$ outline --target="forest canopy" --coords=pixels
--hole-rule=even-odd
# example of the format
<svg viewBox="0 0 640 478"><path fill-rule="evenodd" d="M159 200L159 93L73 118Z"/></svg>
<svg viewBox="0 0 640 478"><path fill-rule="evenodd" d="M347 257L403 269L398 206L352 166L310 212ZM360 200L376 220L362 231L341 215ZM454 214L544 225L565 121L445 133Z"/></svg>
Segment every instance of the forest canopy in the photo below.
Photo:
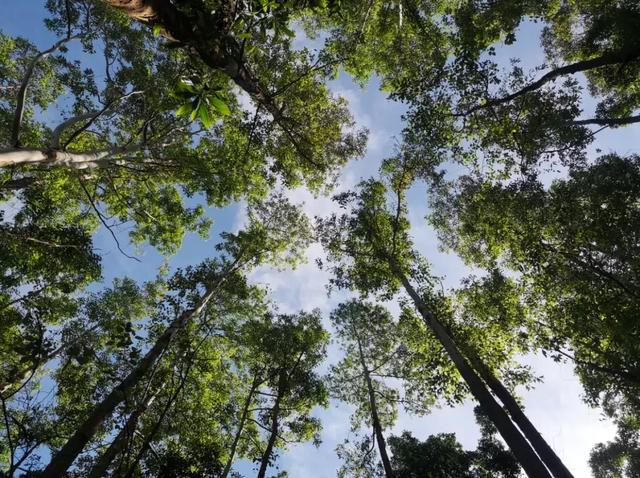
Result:
<svg viewBox="0 0 640 478"><path fill-rule="evenodd" d="M2 6L0 33L0 477L71 477L268 478L337 476L341 478L574 478L632 478L640 475L640 165L634 139L640 115L640 5L635 0L364 0L36 0ZM611 434L588 437L589 452L575 428L560 442L552 435L570 418L537 402L536 386L555 399L568 395L591 421L603 420ZM457 413L453 430L437 428L442 413ZM562 372L574 386L547 379Z"/></svg>

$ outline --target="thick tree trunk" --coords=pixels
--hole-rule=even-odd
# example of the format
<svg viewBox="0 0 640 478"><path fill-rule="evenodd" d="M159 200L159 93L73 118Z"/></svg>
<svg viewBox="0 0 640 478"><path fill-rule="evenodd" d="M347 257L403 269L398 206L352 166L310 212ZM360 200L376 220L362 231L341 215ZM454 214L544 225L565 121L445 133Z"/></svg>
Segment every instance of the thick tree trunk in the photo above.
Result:
<svg viewBox="0 0 640 478"><path fill-rule="evenodd" d="M102 478L107 476L107 471L116 456L125 449L136 429L140 418L154 401L160 389L152 394L131 413L125 424L116 437L102 455L97 460L86 477L88 478Z"/></svg>
<svg viewBox="0 0 640 478"><path fill-rule="evenodd" d="M75 153L57 150L23 149L18 148L0 151L0 168L6 168L12 166L23 166L28 165L64 167L77 170L108 167L116 164L120 164L114 157L119 155L136 152L142 149L140 145L131 145L126 147Z"/></svg>
<svg viewBox="0 0 640 478"><path fill-rule="evenodd" d="M369 403L371 411L371 417L374 431L386 478L395 478L386 447L386 443L378 413L376 398L369 371L367 364L365 360L360 339L354 326L354 332L357 339L359 356L367 388L369 399Z"/></svg>
<svg viewBox="0 0 640 478"><path fill-rule="evenodd" d="M146 22L150 20L157 21L163 28L165 37L180 44L187 52L200 58L205 64L213 69L224 72L235 83L271 114L276 122L283 123L284 119L280 108L263 88L259 81L244 61L240 44L229 33L232 26L236 8L236 1L222 1L214 13L200 11L201 16L192 18L176 8L170 0L102 0L107 4L122 11L135 20Z"/></svg>
<svg viewBox="0 0 640 478"><path fill-rule="evenodd" d="M245 400L237 430L229 453L229 457L220 478L227 478L233 464L237 448L248 416L249 410L255 394L259 381L259 374L257 371L253 379L252 384Z"/></svg>
<svg viewBox="0 0 640 478"><path fill-rule="evenodd" d="M270 431L270 434L267 445L262 457L260 467L256 478L265 478L267 469L268 469L271 456L278 436L280 407L282 396L283 398L286 379L286 372L281 370L279 379L277 395L272 412L272 419Z"/></svg>
<svg viewBox="0 0 640 478"><path fill-rule="evenodd" d="M442 345L466 383L475 399L479 402L483 409L488 415L518 460L522 467L530 478L548 478L552 477L542 461L505 412L488 390L483 382L466 360L455 343L441 323L432 315L419 295L412 286L393 258L387 256L387 260L392 271L401 282L416 306L425 323L431 330Z"/></svg>
<svg viewBox="0 0 640 478"><path fill-rule="evenodd" d="M221 283L221 278L216 284L209 288L194 308L182 312L169 326L126 378L107 395L93 410L72 436L58 452L54 454L50 463L41 474L42 478L62 478L68 469L87 444L94 436L103 422L112 414L114 410L126 397L139 382L151 369L153 365L158 358L170 344L178 332L183 329L186 324L201 313Z"/></svg>

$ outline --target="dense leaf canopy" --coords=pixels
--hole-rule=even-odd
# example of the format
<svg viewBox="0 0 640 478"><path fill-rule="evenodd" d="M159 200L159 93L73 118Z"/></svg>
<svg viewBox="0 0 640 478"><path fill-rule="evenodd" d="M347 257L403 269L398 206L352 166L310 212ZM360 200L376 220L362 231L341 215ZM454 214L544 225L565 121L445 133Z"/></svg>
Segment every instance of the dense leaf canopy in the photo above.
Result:
<svg viewBox="0 0 640 478"><path fill-rule="evenodd" d="M518 478L574 478L548 439L532 422L518 393L543 379L526 362L535 353L572 366L583 388L583 400L617 425L618 435L592 449L589 463L596 478L632 478L640 474L640 158L631 150L599 149L605 131L640 124L640 6L636 0L391 0L44 0L39 34L0 35L0 475L29 477L284 477L301 471L281 469L284 454L305 443L321 446L323 409L339 403L350 411L349 435L336 441L341 478ZM374 78L388 97L403 104L402 130L393 152L350 189L342 168L365 154L367 134L331 82L343 73L365 88ZM331 313L307 305L318 302L302 296L294 308L267 284L256 283L261 271L287 271L303 263L314 242L323 248L317 264L328 276ZM475 400L480 437L475 450L465 450L453 434L426 430L421 436L397 429L398 416L427 417L438 407L456 407ZM214 219L225 227L203 261L177 268L172 261L188 234L208 238ZM474 273L446 288L429 258L436 247L459 256ZM312 223L303 206L289 202L301 187L317 197L337 188L331 212ZM98 246L106 238L126 260L138 260L149 281L126 277ZM416 191L426 189L427 222L415 216ZM149 250L165 259L159 270L151 270Z"/></svg>

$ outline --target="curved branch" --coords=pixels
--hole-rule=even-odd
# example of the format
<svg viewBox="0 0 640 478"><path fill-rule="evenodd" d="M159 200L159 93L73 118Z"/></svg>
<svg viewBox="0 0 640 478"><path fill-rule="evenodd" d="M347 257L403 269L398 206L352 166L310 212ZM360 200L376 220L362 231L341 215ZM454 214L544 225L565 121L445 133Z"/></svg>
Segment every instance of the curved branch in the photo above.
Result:
<svg viewBox="0 0 640 478"><path fill-rule="evenodd" d="M556 79L561 76L573 74L619 63L624 63L638 59L640 56L640 49L626 49L604 53L601 56L563 66L550 71L534 82L511 94L500 98L488 99L485 103L476 105L464 112L455 114L456 117L466 116L482 109L507 103L521 96L539 89L546 84Z"/></svg>
<svg viewBox="0 0 640 478"><path fill-rule="evenodd" d="M620 126L637 123L640 123L640 114L635 116L624 117L616 118L593 118L573 121L572 124L577 125L595 125L615 127Z"/></svg>
<svg viewBox="0 0 640 478"><path fill-rule="evenodd" d="M15 147L19 147L19 138L22 121L24 114L24 110L27 92L32 77L36 67L39 62L44 59L70 41L80 37L80 35L69 35L55 43L52 47L37 54L28 67L19 89L16 107L14 117L10 144Z"/></svg>

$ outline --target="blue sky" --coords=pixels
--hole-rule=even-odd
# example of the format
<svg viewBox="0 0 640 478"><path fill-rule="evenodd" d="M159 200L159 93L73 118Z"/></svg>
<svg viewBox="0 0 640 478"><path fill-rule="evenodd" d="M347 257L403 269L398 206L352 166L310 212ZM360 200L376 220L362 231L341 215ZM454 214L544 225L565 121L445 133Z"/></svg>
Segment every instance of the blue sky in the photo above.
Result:
<svg viewBox="0 0 640 478"><path fill-rule="evenodd" d="M594 444L612 438L614 434L613 424L603 420L598 410L591 409L580 401L581 387L569 366L557 364L540 356L531 356L523 358L544 381L531 391L520 390L528 415L577 477L590 476L587 463L589 451ZM403 126L401 117L405 107L387 99L385 94L379 92L376 80L362 89L343 74L331 84L332 91L348 99L358 125L370 129L369 144L365 158L346 166L340 177L338 190L346 190L375 173L381 160L392 153ZM320 308L326 317L332 308L345 297L344 293L328 297L325 289L328 279L327 273L316 268L313 259L323 256L320 247L314 244L308 252L309 262L294 271L276 271L265 266L251 273L251 280L269 287L282 312ZM317 478L333 476L339 464L334 451L336 445L349 435L349 407L333 401L329 409L316 412L324 423L323 444L317 449L309 445L294 446L281 457L281 469L287 469L293 478ZM435 235L425 222L427 190L419 185L410 191L409 202L415 244L432 263L436 274L444 277L446 287L452 287L470 272L457 257L439 252ZM463 408L438 410L425 417L415 417L402 414L392 432L408 430L421 439L438 432L455 432L464 447L473 448L479 435L473 419L472 404L468 403ZM42 26L43 10L41 0L0 0L0 29L7 33L26 37L41 47L48 47L56 39ZM150 248L143 248L139 263L120 255L111 236L100 231L96 238L96 244L104 258L104 285L108 285L114 277L130 276L138 280L152 279L163 259ZM244 220L242 206L234 205L221 210L209 209L208 213L214 221L210 240L204 241L196 235L188 235L179 253L168 260L171 268L194 264L214 253L213 247L220 232L238 228ZM520 30L516 46L497 50L505 61L509 55L522 57L524 65L539 64L542 60L536 25L526 24ZM603 153L615 151L625 154L638 152L634 138L636 127L603 132L598 136L592 152L598 147ZM305 211L312 216L329 214L335 207L327 197L316 198L303 188L286 193L294 202L304 204ZM241 463L237 469L251 476L251 466ZM330 360L338 359L336 349L331 347ZM126 230L120 243L126 245Z"/></svg>

